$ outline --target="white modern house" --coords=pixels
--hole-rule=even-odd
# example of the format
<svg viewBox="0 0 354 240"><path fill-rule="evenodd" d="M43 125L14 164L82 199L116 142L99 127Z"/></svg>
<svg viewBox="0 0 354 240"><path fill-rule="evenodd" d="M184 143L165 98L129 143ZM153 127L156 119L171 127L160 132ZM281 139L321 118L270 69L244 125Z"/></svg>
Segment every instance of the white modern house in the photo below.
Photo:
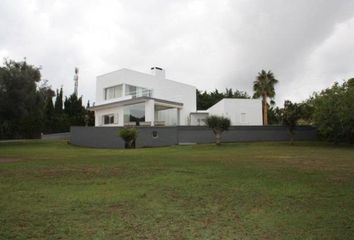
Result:
<svg viewBox="0 0 354 240"><path fill-rule="evenodd" d="M89 109L95 111L95 126L160 126L193 125L205 125L205 120L208 115L221 115L230 118L232 125L262 125L262 109L261 100L255 99L224 99L205 111L196 111L196 87L186 84L166 79L164 69L157 67L152 67L150 74L139 72L125 68L98 76L96 82L96 102L94 106Z"/></svg>
<svg viewBox="0 0 354 240"><path fill-rule="evenodd" d="M95 126L114 126L137 125L151 126L158 125L188 125L189 113L196 110L196 87L166 79L164 70L157 67L153 67L150 74L143 73L127 69L121 69L113 72L98 76L96 83L96 101L95 106L91 107L91 110L95 111Z"/></svg>

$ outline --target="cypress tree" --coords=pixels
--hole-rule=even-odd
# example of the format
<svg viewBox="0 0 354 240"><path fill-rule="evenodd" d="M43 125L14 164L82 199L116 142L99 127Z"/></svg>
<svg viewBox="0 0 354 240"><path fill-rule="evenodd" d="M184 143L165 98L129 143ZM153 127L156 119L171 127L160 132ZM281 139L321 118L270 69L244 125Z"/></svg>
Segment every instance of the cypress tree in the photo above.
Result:
<svg viewBox="0 0 354 240"><path fill-rule="evenodd" d="M82 97L78 98L75 94L70 95L68 99L66 96L64 103L64 111L67 116L69 122L69 126L83 126L85 125L85 121L86 109L83 107L82 102Z"/></svg>
<svg viewBox="0 0 354 240"><path fill-rule="evenodd" d="M56 92L56 98L54 107L56 115L57 114L62 114L63 110L63 88L61 86L60 91L57 88Z"/></svg>
<svg viewBox="0 0 354 240"><path fill-rule="evenodd" d="M44 126L44 131L45 133L49 133L53 132L54 128L53 121L54 121L55 113L53 104L52 97L48 96L46 99L44 113L44 119L45 117Z"/></svg>

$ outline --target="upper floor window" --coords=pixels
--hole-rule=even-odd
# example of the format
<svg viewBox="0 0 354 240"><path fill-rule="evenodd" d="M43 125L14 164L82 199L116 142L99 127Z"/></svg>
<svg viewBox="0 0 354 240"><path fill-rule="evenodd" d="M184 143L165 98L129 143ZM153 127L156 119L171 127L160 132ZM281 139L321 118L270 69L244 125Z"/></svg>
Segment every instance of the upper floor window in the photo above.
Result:
<svg viewBox="0 0 354 240"><path fill-rule="evenodd" d="M115 86L107 88L104 89L104 99L106 100L122 97L123 95L123 87L122 85L119 85Z"/></svg>

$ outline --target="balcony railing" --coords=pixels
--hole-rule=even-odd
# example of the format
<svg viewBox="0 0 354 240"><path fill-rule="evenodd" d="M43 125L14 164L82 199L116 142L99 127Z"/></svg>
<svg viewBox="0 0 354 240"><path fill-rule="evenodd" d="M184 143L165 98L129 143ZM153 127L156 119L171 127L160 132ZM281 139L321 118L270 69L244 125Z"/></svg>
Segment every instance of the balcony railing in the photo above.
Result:
<svg viewBox="0 0 354 240"><path fill-rule="evenodd" d="M126 96L132 96L132 98L145 97L152 97L152 90L144 89L145 90L135 91L131 91L126 93Z"/></svg>

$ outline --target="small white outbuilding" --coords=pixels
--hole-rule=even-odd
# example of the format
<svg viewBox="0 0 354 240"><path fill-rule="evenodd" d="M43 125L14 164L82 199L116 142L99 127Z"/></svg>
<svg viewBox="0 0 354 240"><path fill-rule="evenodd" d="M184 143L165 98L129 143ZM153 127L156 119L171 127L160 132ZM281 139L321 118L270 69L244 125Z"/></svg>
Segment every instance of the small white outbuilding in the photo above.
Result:
<svg viewBox="0 0 354 240"><path fill-rule="evenodd" d="M249 125L258 126L262 125L262 103L261 99L244 99L228 98L224 98L214 105L208 109L191 113L190 118L191 125L205 125L206 118L212 115L223 116L229 118L231 122L231 125Z"/></svg>

